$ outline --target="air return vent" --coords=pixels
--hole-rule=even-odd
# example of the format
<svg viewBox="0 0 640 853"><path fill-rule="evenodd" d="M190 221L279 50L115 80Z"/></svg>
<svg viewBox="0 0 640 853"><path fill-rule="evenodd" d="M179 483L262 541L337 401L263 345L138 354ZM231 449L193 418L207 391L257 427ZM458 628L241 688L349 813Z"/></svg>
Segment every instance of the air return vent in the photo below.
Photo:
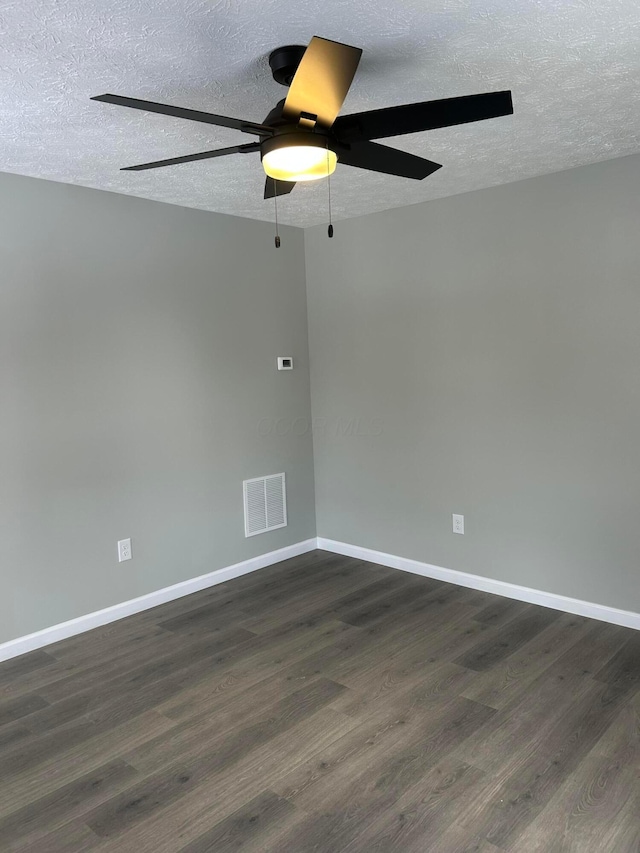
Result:
<svg viewBox="0 0 640 853"><path fill-rule="evenodd" d="M244 502L245 536L248 537L287 526L285 473L243 481Z"/></svg>

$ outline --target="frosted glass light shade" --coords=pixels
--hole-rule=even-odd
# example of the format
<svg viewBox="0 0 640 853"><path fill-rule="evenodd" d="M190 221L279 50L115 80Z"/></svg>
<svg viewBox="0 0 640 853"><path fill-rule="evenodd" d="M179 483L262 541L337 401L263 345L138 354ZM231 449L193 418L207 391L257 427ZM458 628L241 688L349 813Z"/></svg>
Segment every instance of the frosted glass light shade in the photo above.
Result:
<svg viewBox="0 0 640 853"><path fill-rule="evenodd" d="M262 163L265 173L269 176L277 180L293 182L315 180L326 177L335 171L337 160L336 153L323 145L305 144L286 144L284 137L281 144L264 151L262 158Z"/></svg>

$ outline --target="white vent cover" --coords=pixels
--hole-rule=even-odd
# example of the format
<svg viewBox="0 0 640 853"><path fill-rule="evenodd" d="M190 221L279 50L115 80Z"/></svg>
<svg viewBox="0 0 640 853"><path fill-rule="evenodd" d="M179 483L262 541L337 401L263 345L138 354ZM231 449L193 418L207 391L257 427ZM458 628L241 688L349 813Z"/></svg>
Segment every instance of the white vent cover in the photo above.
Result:
<svg viewBox="0 0 640 853"><path fill-rule="evenodd" d="M244 503L245 538L283 527L287 525L285 473L243 481Z"/></svg>

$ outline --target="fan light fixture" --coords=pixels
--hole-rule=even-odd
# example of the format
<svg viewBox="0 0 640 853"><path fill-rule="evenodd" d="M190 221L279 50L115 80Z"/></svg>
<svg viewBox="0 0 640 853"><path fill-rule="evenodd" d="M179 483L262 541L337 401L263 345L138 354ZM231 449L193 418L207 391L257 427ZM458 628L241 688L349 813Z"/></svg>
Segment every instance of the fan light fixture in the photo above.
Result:
<svg viewBox="0 0 640 853"><path fill-rule="evenodd" d="M359 48L315 36L307 45L285 45L270 52L269 63L274 79L288 88L288 94L271 109L262 123L108 93L93 97L96 101L237 130L257 138L251 142L125 167L126 171L139 171L177 165L235 154L259 153L267 176L264 188L264 199L274 199L276 232L275 245L279 248L277 198L291 193L297 182L317 180L333 174L339 158L341 164L382 174L422 180L440 169L442 165L411 153L381 144L375 140L437 129L513 114L512 94L509 90L406 104L341 116L340 112L355 75L363 51ZM331 186L327 181L329 219L328 236L333 237L331 217Z"/></svg>
<svg viewBox="0 0 640 853"><path fill-rule="evenodd" d="M324 137L308 133L292 133L278 135L264 141L261 148L262 164L266 175L276 180L292 182L315 180L326 177L335 171L337 160L337 154L328 147Z"/></svg>

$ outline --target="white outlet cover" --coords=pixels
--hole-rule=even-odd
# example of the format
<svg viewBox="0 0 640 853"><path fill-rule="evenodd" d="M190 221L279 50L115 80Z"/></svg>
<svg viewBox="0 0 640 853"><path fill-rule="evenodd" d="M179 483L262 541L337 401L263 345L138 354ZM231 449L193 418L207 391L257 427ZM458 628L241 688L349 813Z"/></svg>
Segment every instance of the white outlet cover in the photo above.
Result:
<svg viewBox="0 0 640 853"><path fill-rule="evenodd" d="M293 357L277 357L277 366L278 370L293 370Z"/></svg>
<svg viewBox="0 0 640 853"><path fill-rule="evenodd" d="M459 534L464 535L464 516L459 514L452 514L453 528L453 532Z"/></svg>
<svg viewBox="0 0 640 853"><path fill-rule="evenodd" d="M118 561L121 562L126 561L132 559L132 554L131 539L130 538L118 541L117 545L118 553Z"/></svg>

